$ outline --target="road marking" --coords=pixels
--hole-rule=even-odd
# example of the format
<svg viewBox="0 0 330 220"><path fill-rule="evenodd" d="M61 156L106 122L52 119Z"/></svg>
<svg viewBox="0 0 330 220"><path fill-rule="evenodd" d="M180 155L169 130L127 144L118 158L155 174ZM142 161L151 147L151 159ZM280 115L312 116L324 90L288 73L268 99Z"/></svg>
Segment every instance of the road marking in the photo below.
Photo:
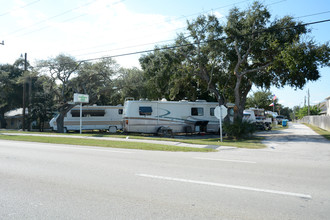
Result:
<svg viewBox="0 0 330 220"><path fill-rule="evenodd" d="M109 150L111 149L107 150L109 149L105 150L107 149L102 150L104 149L89 148L85 148L81 147L82 148L76 147L63 147L61 148L67 149L84 150L97 151L106 152L113 153L117 153L130 154L134 152L123 151Z"/></svg>
<svg viewBox="0 0 330 220"><path fill-rule="evenodd" d="M256 164L256 162L252 161L236 160L219 159L211 158L195 157L192 158L196 159L205 160L219 161L230 162L243 163L247 163Z"/></svg>
<svg viewBox="0 0 330 220"><path fill-rule="evenodd" d="M88 147L82 145L78 145L82 147L77 147L77 145L73 145L58 144L37 142L25 142L25 144L24 148L28 148L26 147L33 148L40 148L45 149L46 147L49 149L56 150L60 150L59 148L66 150L77 150L96 151L113 153L117 153L130 154L134 152L126 151L115 150L104 148L106 149L100 149L101 147L94 146L90 146L90 148L86 148ZM41 146L37 144L41 144L43 146ZM23 146L18 146L21 147ZM66 146L63 146L64 145Z"/></svg>
<svg viewBox="0 0 330 220"><path fill-rule="evenodd" d="M135 174L138 176L150 178L165 180L174 181L180 182L197 184L213 186L228 188L235 189L252 191L259 192L275 194L290 196L302 198L306 199L310 199L313 197L310 195L305 194L290 192L273 190L248 187L236 185L220 184L222 183L209 182L194 180L177 178L161 176L145 174Z"/></svg>

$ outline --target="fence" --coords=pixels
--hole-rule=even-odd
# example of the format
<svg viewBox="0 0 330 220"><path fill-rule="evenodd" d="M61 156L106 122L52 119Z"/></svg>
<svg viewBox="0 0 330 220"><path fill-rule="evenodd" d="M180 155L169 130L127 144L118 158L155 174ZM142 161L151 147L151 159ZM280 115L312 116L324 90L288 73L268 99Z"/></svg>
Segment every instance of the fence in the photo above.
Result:
<svg viewBox="0 0 330 220"><path fill-rule="evenodd" d="M311 124L315 126L319 127L325 130L329 130L330 132L330 116L306 116L299 120L299 122L304 123Z"/></svg>

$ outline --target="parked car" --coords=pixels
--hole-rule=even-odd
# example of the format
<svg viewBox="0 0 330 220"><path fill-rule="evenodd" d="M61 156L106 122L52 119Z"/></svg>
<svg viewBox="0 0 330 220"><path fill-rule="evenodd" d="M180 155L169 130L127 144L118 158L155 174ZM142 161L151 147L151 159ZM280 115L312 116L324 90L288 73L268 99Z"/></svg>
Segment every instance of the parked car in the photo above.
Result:
<svg viewBox="0 0 330 220"><path fill-rule="evenodd" d="M282 122L285 118L285 116L279 115L280 116L276 116L276 121L279 123L277 124L282 124Z"/></svg>

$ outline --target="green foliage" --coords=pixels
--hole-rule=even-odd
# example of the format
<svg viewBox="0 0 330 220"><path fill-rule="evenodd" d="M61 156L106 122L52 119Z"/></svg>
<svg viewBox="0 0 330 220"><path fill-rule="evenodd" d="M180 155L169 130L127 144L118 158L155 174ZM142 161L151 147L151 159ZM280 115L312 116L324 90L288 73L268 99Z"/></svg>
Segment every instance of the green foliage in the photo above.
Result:
<svg viewBox="0 0 330 220"><path fill-rule="evenodd" d="M114 80L114 84L115 90L113 94L111 96L112 101L118 103L116 104L123 103L124 103L125 98L130 97L135 98L133 99L138 100L142 98L149 98L148 95L148 90L147 83L148 81L145 76L143 71L142 71L137 68L133 68L129 69L125 68L120 68L118 77Z"/></svg>
<svg viewBox="0 0 330 220"><path fill-rule="evenodd" d="M266 110L272 110L273 107L269 106L272 102L273 104L273 96L271 92L269 91L258 91L248 97L246 103L246 108L262 108ZM277 98L275 101L275 104L277 104Z"/></svg>
<svg viewBox="0 0 330 220"><path fill-rule="evenodd" d="M280 115L286 116L284 117L288 119L293 119L292 115L293 111L292 109L288 107L285 107L280 110Z"/></svg>
<svg viewBox="0 0 330 220"><path fill-rule="evenodd" d="M146 81L145 86L147 90L147 97L150 99L166 98L168 100L179 100L184 99L195 100L197 99L214 100L210 95L206 87L194 74L194 67L184 65L184 56L177 51L169 49L165 50L157 50L153 53L140 57L140 63L143 70Z"/></svg>
<svg viewBox="0 0 330 220"><path fill-rule="evenodd" d="M227 135L228 137L236 139L240 139L245 138L251 136L256 130L256 125L247 121L239 120L235 120L233 123L229 122L225 122L224 125L224 131Z"/></svg>
<svg viewBox="0 0 330 220"><path fill-rule="evenodd" d="M45 125L53 116L53 114L56 110L55 106L54 93L48 88L51 88L52 81L47 75L40 76L36 73L32 73L30 77L31 77L33 87L32 88L32 101L28 107L30 110L29 121L35 121L36 123L33 128L39 129L39 131L43 131Z"/></svg>
<svg viewBox="0 0 330 220"><path fill-rule="evenodd" d="M304 116L308 116L308 110L308 106L304 106L304 107L297 109L296 108L297 112L295 114L298 119L300 119L304 117ZM310 114L309 115L319 115L321 111L320 107L317 105L313 106L310 106L309 108L309 112Z"/></svg>
<svg viewBox="0 0 330 220"><path fill-rule="evenodd" d="M116 61L110 58L106 58L94 63L86 62L80 65L76 72L76 76L72 77L69 84L73 92L77 93L88 94L89 96L90 104L107 105L115 105L119 103L113 103L112 96L117 90L114 89L113 79L119 71L119 66Z"/></svg>
<svg viewBox="0 0 330 220"><path fill-rule="evenodd" d="M23 74L23 70L19 68L18 62L15 63L17 64L12 65L8 64L2 65L0 65L0 124L3 129L6 125L6 121L4 119L4 115L6 112L22 106L22 85L20 82L20 78Z"/></svg>
<svg viewBox="0 0 330 220"><path fill-rule="evenodd" d="M223 26L216 16L211 15L205 16L200 16L196 19L188 22L187 29L191 37L187 38L181 33L173 46L182 45L186 46L168 50L158 50L145 56L140 60L143 70L147 73L149 82L153 85L151 90L158 97L164 94L166 97L180 97L178 92L170 93L172 88L179 88L187 94L193 94L190 90L206 89L222 102L234 101L236 106L235 119L242 118L247 96L253 85L259 87L268 89L272 86L282 87L286 85L297 88L301 88L309 81L316 81L320 76L317 66L329 66L330 49L328 44L318 45L304 36L310 31L306 26L292 17L288 16L271 21L270 11L260 2L255 2L244 11L234 7L229 13L227 23ZM192 86L182 86L187 82L191 82Z"/></svg>

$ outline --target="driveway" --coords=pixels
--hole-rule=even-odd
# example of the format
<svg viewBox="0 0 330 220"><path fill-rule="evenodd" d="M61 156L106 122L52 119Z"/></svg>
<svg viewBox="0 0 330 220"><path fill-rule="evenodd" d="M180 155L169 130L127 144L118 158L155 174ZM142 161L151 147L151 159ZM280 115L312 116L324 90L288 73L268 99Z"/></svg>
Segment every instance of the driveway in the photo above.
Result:
<svg viewBox="0 0 330 220"><path fill-rule="evenodd" d="M316 159L321 159L329 162L330 156L330 141L315 132L310 128L302 124L294 123L289 123L289 128L277 131L265 132L261 132L259 135L266 138L263 142L269 150L276 152L281 152L292 153L296 157L300 155L302 157L312 157Z"/></svg>

